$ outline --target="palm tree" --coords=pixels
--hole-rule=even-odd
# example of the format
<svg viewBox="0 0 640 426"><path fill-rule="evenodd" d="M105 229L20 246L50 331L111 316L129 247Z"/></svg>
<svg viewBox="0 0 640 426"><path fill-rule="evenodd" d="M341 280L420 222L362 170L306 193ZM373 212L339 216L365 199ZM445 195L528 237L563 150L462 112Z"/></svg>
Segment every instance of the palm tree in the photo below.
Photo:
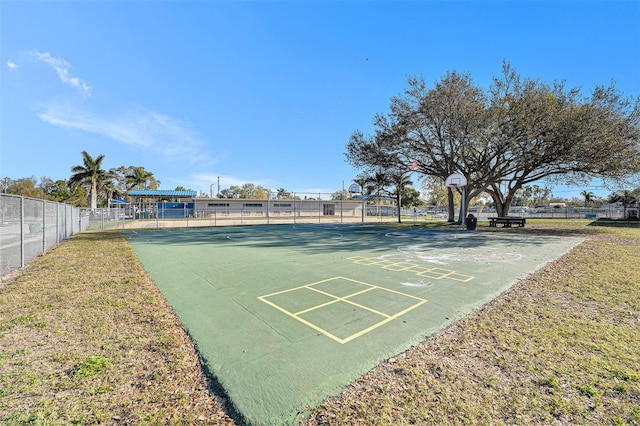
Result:
<svg viewBox="0 0 640 426"><path fill-rule="evenodd" d="M101 187L105 194L106 194L107 201L107 205L108 207L110 203L114 198L115 197L119 197L120 195L113 180L111 179L110 179L103 182Z"/></svg>
<svg viewBox="0 0 640 426"><path fill-rule="evenodd" d="M359 186L360 190L360 194L364 200L365 190L365 179L363 175L359 175L356 179L353 179L353 183L357 184Z"/></svg>
<svg viewBox="0 0 640 426"><path fill-rule="evenodd" d="M413 184L412 180L409 178L405 172L393 174L390 178L391 182L396 188L395 194L396 198L397 207L398 223L401 223L402 199L402 194L406 187Z"/></svg>
<svg viewBox="0 0 640 426"><path fill-rule="evenodd" d="M593 192L588 192L590 191L583 190L581 193L581 194L584 198L584 204L585 208L588 207L589 204L593 202L593 198L594 196Z"/></svg>
<svg viewBox="0 0 640 426"><path fill-rule="evenodd" d="M150 182L154 180L152 172L147 171L141 166L132 166L130 169L130 173L127 175L125 177L130 189L136 188L140 190L145 189Z"/></svg>
<svg viewBox="0 0 640 426"><path fill-rule="evenodd" d="M376 172L374 175L363 176L365 185L368 189L369 194L377 193L379 197L380 192L384 190L385 187L390 185L390 180L387 175L381 172Z"/></svg>
<svg viewBox="0 0 640 426"><path fill-rule="evenodd" d="M382 172L379 171L371 175L364 175L360 177L364 180L363 194L364 192L364 188L366 188L367 195L371 195L376 194L378 199L378 204L380 209L379 213L381 214L382 210L380 206L380 200L382 191L386 191L385 188L391 184L389 177Z"/></svg>
<svg viewBox="0 0 640 426"><path fill-rule="evenodd" d="M286 199L290 198L291 194L284 188L279 188L278 190L277 188L276 197L278 199Z"/></svg>
<svg viewBox="0 0 640 426"><path fill-rule="evenodd" d="M629 190L625 190L616 192L610 196L610 202L621 202L623 206L623 218L626 218L627 207L637 201L637 200L633 192Z"/></svg>
<svg viewBox="0 0 640 426"><path fill-rule="evenodd" d="M74 174L69 179L70 184L80 184L89 188L91 200L91 209L93 210L97 209L98 188L108 177L108 173L100 167L104 158L103 154L98 155L94 160L86 151L82 151L83 165L77 165L71 168L71 170Z"/></svg>

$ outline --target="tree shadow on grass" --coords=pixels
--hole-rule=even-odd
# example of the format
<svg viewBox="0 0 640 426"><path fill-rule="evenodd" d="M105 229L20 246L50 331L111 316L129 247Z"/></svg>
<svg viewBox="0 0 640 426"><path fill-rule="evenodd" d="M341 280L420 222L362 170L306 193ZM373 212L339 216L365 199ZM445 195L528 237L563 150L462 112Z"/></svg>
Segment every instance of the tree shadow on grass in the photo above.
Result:
<svg viewBox="0 0 640 426"><path fill-rule="evenodd" d="M640 229L640 220L636 219L617 219L601 218L597 220L590 223L589 226L596 227L602 227L629 228Z"/></svg>

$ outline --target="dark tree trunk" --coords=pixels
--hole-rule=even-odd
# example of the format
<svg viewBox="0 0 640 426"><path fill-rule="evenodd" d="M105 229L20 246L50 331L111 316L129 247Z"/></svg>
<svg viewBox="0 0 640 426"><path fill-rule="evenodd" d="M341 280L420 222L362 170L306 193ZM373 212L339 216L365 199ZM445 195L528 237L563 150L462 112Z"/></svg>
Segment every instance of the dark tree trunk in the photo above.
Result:
<svg viewBox="0 0 640 426"><path fill-rule="evenodd" d="M451 188L447 188L448 206L448 222L452 223L455 222L455 211L454 196L453 191Z"/></svg>

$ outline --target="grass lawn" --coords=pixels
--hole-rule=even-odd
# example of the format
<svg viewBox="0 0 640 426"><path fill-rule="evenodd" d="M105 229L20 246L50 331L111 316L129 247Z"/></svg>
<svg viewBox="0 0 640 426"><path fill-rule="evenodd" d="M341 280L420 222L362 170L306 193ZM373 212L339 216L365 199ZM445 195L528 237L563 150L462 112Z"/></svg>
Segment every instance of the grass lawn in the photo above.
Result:
<svg viewBox="0 0 640 426"><path fill-rule="evenodd" d="M479 231L588 236L587 240L567 254L522 281L505 294L463 320L365 374L341 394L310 410L305 424L640 424L640 228L587 226L588 220L529 221L526 228L502 229L479 225ZM225 407L225 398L208 390L216 387L207 379L191 341L138 262L131 247L118 231L80 234L30 263L24 270L4 278L0 286L0 424L234 424Z"/></svg>
<svg viewBox="0 0 640 426"><path fill-rule="evenodd" d="M82 233L31 262L19 276L5 280L0 289L0 424L7 424L193 424L232 423L221 403L212 396L194 347L173 313L146 275L125 238L118 232Z"/></svg>

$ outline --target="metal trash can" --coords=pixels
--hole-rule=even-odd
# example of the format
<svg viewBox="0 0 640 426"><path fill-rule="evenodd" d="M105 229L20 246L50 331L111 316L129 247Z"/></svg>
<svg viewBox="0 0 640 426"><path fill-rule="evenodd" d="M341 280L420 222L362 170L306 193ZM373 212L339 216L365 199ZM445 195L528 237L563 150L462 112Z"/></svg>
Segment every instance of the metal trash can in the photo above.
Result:
<svg viewBox="0 0 640 426"><path fill-rule="evenodd" d="M476 230L477 224L477 218L472 214L470 214L466 217L465 221L465 225L467 230Z"/></svg>

